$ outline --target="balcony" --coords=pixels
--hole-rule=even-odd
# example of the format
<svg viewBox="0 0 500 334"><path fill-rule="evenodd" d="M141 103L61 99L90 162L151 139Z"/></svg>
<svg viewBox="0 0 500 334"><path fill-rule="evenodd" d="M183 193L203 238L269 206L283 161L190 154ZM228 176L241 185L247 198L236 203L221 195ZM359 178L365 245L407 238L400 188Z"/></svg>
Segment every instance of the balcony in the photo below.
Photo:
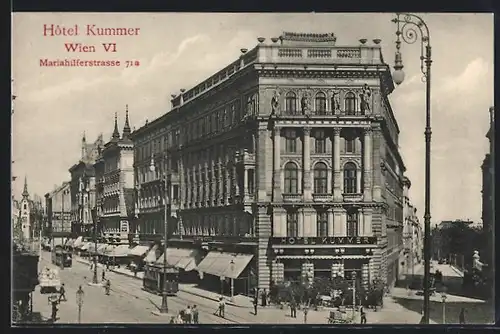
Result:
<svg viewBox="0 0 500 334"><path fill-rule="evenodd" d="M297 203L302 201L302 194L282 194L283 200L285 202L289 202L293 203L295 202Z"/></svg>
<svg viewBox="0 0 500 334"><path fill-rule="evenodd" d="M363 194L361 193L343 193L343 198L344 202L361 202L363 199Z"/></svg>
<svg viewBox="0 0 500 334"><path fill-rule="evenodd" d="M333 200L333 195L331 194L321 194L317 193L319 194L313 194L313 201L316 202L322 203L325 202L332 202Z"/></svg>

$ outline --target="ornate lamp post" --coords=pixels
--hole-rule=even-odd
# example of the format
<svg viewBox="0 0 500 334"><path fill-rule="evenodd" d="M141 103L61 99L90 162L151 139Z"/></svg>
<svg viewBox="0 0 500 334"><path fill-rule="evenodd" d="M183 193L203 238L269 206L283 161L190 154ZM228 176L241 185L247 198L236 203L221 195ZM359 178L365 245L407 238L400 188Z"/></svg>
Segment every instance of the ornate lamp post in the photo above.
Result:
<svg viewBox="0 0 500 334"><path fill-rule="evenodd" d="M393 77L394 82L398 85L402 83L404 79L402 57L400 52L401 40L408 44L414 44L420 35L421 45L421 54L420 58L421 64L422 79L426 84L426 116L425 139L425 202L424 225L424 306L423 323L428 324L429 320L430 294L430 252L431 248L430 229L430 162L431 140L431 108L430 104L431 90L431 66L432 62L429 30L425 22L419 16L408 13L397 13L395 18L391 21L397 24L396 37L397 35L396 46L395 63Z"/></svg>
<svg viewBox="0 0 500 334"><path fill-rule="evenodd" d="M170 203L169 184L166 169L165 167L161 176L164 183L164 192L165 196L164 201L164 237L163 276L162 302L159 312L162 314L168 314L167 287L167 268L168 264L167 259L168 225L168 219L170 216ZM150 169L153 173L156 169L153 157L151 159Z"/></svg>
<svg viewBox="0 0 500 334"><path fill-rule="evenodd" d="M76 293L76 300L78 307L78 323L81 323L81 312L83 304L84 292L81 285L79 288Z"/></svg>
<svg viewBox="0 0 500 334"><path fill-rule="evenodd" d="M234 264L234 259L231 259L230 266L231 275L231 279L230 284L231 284L230 288L231 292L231 301L234 302L234 277L233 279L234 273L234 268L235 262Z"/></svg>

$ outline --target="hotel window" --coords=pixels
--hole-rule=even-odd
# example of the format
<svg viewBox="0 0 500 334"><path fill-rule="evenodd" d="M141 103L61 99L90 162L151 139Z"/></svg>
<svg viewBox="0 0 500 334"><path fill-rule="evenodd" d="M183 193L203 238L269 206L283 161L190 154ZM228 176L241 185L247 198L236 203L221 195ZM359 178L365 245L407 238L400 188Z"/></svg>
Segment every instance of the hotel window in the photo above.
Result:
<svg viewBox="0 0 500 334"><path fill-rule="evenodd" d="M290 153L296 153L297 151L297 140L296 131L292 129L286 129L285 132L285 152Z"/></svg>
<svg viewBox="0 0 500 334"><path fill-rule="evenodd" d="M314 168L314 193L319 194L326 194L328 190L327 189L327 182L328 184L327 177L327 168L326 164L322 162L317 162Z"/></svg>
<svg viewBox="0 0 500 334"><path fill-rule="evenodd" d="M287 237L298 237L298 212L294 211L296 212L288 212L287 215Z"/></svg>
<svg viewBox="0 0 500 334"><path fill-rule="evenodd" d="M285 100L285 109L287 113L287 114L294 115L297 113L297 101L296 94L292 92L288 92L286 95Z"/></svg>
<svg viewBox="0 0 500 334"><path fill-rule="evenodd" d="M350 237L354 237L358 235L358 215L357 211L348 211L347 216L347 236Z"/></svg>
<svg viewBox="0 0 500 334"><path fill-rule="evenodd" d="M327 211L319 211L317 214L317 236L320 237L324 237L328 236L328 215Z"/></svg>
<svg viewBox="0 0 500 334"><path fill-rule="evenodd" d="M318 154L326 153L326 138L324 130L317 130L315 134L315 153L320 153Z"/></svg>
<svg viewBox="0 0 500 334"><path fill-rule="evenodd" d="M356 193L357 191L356 187L357 185L357 169L355 164L351 162L349 162L344 165L344 193Z"/></svg>
<svg viewBox="0 0 500 334"><path fill-rule="evenodd" d="M250 169L246 172L248 173L247 177L248 177L247 183L248 181L248 192L249 194L253 194L254 192L254 169Z"/></svg>
<svg viewBox="0 0 500 334"><path fill-rule="evenodd" d="M317 95L316 93L315 103L316 115L326 115L326 96L324 93L320 92Z"/></svg>
<svg viewBox="0 0 500 334"><path fill-rule="evenodd" d="M298 192L298 168L296 164L292 162L288 162L285 166L285 173L284 177L285 185L285 189L284 189L286 194L297 194Z"/></svg>
<svg viewBox="0 0 500 334"><path fill-rule="evenodd" d="M356 151L355 142L355 138L353 137L348 137L346 138L345 139L345 152L348 153L355 153Z"/></svg>
<svg viewBox="0 0 500 334"><path fill-rule="evenodd" d="M356 97L354 93L350 92L348 92L345 96L345 111L347 115L355 115L356 111Z"/></svg>

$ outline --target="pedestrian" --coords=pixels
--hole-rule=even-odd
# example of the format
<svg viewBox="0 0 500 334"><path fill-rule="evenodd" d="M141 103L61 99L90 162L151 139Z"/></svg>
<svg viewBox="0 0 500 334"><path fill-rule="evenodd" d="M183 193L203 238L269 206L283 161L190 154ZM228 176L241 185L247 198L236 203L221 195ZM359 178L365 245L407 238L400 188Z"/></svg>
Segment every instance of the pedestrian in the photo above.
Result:
<svg viewBox="0 0 500 334"><path fill-rule="evenodd" d="M65 302L66 301L67 301L65 294L65 290L64 283L63 283L60 288L59 292L59 294L60 292L59 301L60 303L63 297Z"/></svg>
<svg viewBox="0 0 500 334"><path fill-rule="evenodd" d="M359 312L360 310L360 315L361 319L360 323L362 324L366 324L367 323L366 314L366 313L363 306L361 306Z"/></svg>
<svg viewBox="0 0 500 334"><path fill-rule="evenodd" d="M52 304L52 309L51 318L52 322L56 322L57 318L57 312L58 310L57 305L58 305L57 301L53 301Z"/></svg>
<svg viewBox="0 0 500 334"><path fill-rule="evenodd" d="M267 293L266 289L264 289L261 294L261 304L264 308L267 304Z"/></svg>
<svg viewBox="0 0 500 334"><path fill-rule="evenodd" d="M176 324L182 324L184 323L183 320L181 312L180 311L176 318Z"/></svg>
<svg viewBox="0 0 500 334"><path fill-rule="evenodd" d="M464 324L466 323L465 320L465 308L461 308L459 315L459 322L460 324Z"/></svg>
<svg viewBox="0 0 500 334"><path fill-rule="evenodd" d="M258 298L254 297L253 302L254 311L254 315L257 316L258 302Z"/></svg>
<svg viewBox="0 0 500 334"><path fill-rule="evenodd" d="M197 305L193 305L192 312L192 319L194 324L198 324L199 322L199 312L197 308Z"/></svg>
<svg viewBox="0 0 500 334"><path fill-rule="evenodd" d="M105 294L109 296L110 294L110 280L108 279L105 284Z"/></svg>
<svg viewBox="0 0 500 334"><path fill-rule="evenodd" d="M291 316L292 318L296 318L297 317L296 312L297 314L297 304L295 300L295 298L292 298L290 305Z"/></svg>
<svg viewBox="0 0 500 334"><path fill-rule="evenodd" d="M304 324L307 324L307 317L309 309L310 308L306 305L305 304L303 309L304 315Z"/></svg>
<svg viewBox="0 0 500 334"><path fill-rule="evenodd" d="M188 305L185 311L185 321L186 323L191 324L192 322L192 311L190 306Z"/></svg>
<svg viewBox="0 0 500 334"><path fill-rule="evenodd" d="M103 268L102 275L102 281L106 280L105 279L105 271Z"/></svg>
<svg viewBox="0 0 500 334"><path fill-rule="evenodd" d="M90 266L89 267L91 272L93 269L93 262L90 262Z"/></svg>
<svg viewBox="0 0 500 334"><path fill-rule="evenodd" d="M170 319L169 325L170 324L175 324L176 322L176 317L174 316L173 315Z"/></svg>
<svg viewBox="0 0 500 334"><path fill-rule="evenodd" d="M220 297L219 302L219 316L223 318L225 317L225 303L223 297Z"/></svg>

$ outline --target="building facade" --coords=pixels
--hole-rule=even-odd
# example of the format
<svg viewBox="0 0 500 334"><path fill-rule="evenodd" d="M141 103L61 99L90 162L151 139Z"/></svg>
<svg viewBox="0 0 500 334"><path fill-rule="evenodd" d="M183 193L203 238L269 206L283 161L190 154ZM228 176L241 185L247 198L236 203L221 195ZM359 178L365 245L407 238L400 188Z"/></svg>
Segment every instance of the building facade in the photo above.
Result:
<svg viewBox="0 0 500 334"><path fill-rule="evenodd" d="M70 182L65 182L51 192L45 194L45 202L47 218L48 229L50 232L51 239L53 239L55 244L62 244L64 240L72 235L72 213L70 187Z"/></svg>
<svg viewBox="0 0 500 334"><path fill-rule="evenodd" d="M334 34L309 34L286 33L266 44L264 39L251 51L243 49L239 59L193 88L172 98L172 111L132 133L135 155L134 169L138 193L137 201L141 233L162 233L164 188L168 190L167 204L170 208L169 231L172 235L171 244L199 248L205 257L197 267L201 277L221 279L246 277L247 286L268 289L272 281L294 280L314 276L336 276L355 277L365 283L379 277L390 285L397 279L402 248L403 206L403 175L405 167L398 151L398 126L387 97L394 88L388 64L383 62L379 40L350 47L337 47ZM159 179L164 170L167 174L166 185ZM207 264L208 260L220 264L219 268Z"/></svg>
<svg viewBox="0 0 500 334"><path fill-rule="evenodd" d="M95 206L95 177L94 164L102 149L104 144L102 136L100 134L95 142L88 144L84 133L82 138L81 147L81 159L69 169L71 177L70 186L72 230L73 234L79 236L83 235L91 237L93 229L92 210Z"/></svg>
<svg viewBox="0 0 500 334"><path fill-rule="evenodd" d="M410 201L409 192L411 186L411 182L409 178L405 176L403 179L403 214L404 218L403 229L403 242L404 250L403 252L404 256L401 262L400 273L400 277L414 274L415 266L422 261L423 243L423 238L422 229L417 214L417 210Z"/></svg>
<svg viewBox="0 0 500 334"><path fill-rule="evenodd" d="M489 152L486 154L481 167L482 171L482 214L483 232L486 236L486 250L485 254L481 254L481 259L487 264L489 269L494 270L494 238L495 234L494 219L495 215L494 214L494 165L495 158L494 153L495 148L494 143L494 139L495 135L494 130L495 126L494 107L489 108L490 118L490 127L486 135L489 141Z"/></svg>
<svg viewBox="0 0 500 334"><path fill-rule="evenodd" d="M94 165L96 184L96 202L102 235L109 243L128 243L130 227L130 223L134 218L134 180L133 159L134 155L133 144L129 137L131 131L129 123L128 110L127 105L125 123L122 136L121 138L118 130L117 117L115 114L114 129L111 140L105 144Z"/></svg>

